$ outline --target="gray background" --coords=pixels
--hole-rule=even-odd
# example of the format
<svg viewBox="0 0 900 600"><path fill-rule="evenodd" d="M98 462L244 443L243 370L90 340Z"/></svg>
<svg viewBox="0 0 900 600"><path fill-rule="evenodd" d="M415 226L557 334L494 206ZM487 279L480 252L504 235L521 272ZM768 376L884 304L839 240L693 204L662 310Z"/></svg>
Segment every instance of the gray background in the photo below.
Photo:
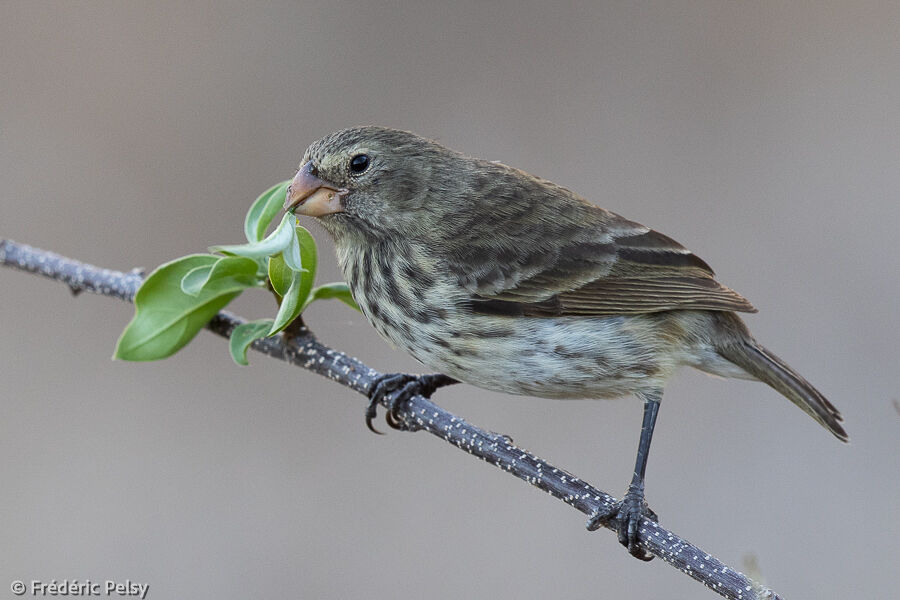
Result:
<svg viewBox="0 0 900 600"><path fill-rule="evenodd" d="M374 123L413 130L471 154L506 162L566 185L598 203L677 238L715 266L721 280L745 294L761 311L747 319L756 335L819 386L844 412L853 443L846 447L762 383L717 380L685 370L668 387L649 465L648 497L664 524L734 565L755 556L768 583L788 598L887 598L896 579L900 509L897 333L900 262L894 239L900 219L900 9L894 3L671 2L568 6L546 3L347 4L327 3L3 3L0 9L0 234L110 268L150 267L216 243L241 242L243 216L253 197L291 175L307 144L338 127ZM3 268L0 272L0 599L13 579L130 579L151 584L151 598L344 597L707 598L713 595L661 563L644 564L630 558L609 533L588 534L581 514L425 434L375 437L363 427L363 398L306 372L254 355L250 369L233 366L222 339L203 333L176 358L149 365L108 360L132 307L111 299L72 296L60 285ZM439 403L619 495L629 479L641 419L637 400L567 403L509 397L459 385L436 396ZM386 346L362 318L334 302L311 307L307 319L322 339L380 369L418 371L417 363ZM272 300L257 292L240 299L235 310L253 319L272 315ZM330 242L313 226L322 248L322 281L338 279Z"/></svg>

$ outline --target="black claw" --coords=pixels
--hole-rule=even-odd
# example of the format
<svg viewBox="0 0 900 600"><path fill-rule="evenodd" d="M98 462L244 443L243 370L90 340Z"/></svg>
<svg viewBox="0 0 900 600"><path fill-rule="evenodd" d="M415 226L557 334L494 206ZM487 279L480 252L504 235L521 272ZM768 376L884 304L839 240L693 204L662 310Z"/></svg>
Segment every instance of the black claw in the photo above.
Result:
<svg viewBox="0 0 900 600"><path fill-rule="evenodd" d="M648 516L651 512L655 516L646 504L642 490L629 489L622 502L618 517L618 534L619 542L625 546L631 555L641 560L648 561L653 559L653 555L648 553L638 545L638 531L642 516Z"/></svg>
<svg viewBox="0 0 900 600"><path fill-rule="evenodd" d="M587 525L588 529L592 531L615 520L618 540L629 552L634 557L644 561L650 561L655 557L638 545L638 537L640 522L642 517L654 522L659 522L656 513L649 508L644 500L643 493L638 490L630 489L622 500L605 512L598 512L592 515Z"/></svg>
<svg viewBox="0 0 900 600"><path fill-rule="evenodd" d="M369 395L370 401L365 414L366 426L375 433L381 434L372 424L377 415L377 408L379 404L385 403L388 409L385 414L385 420L392 429L404 430L408 428L400 414L400 410L409 399L416 395L421 395L427 398L439 387L456 383L456 380L441 374L422 375L418 376L399 373L382 375L374 384Z"/></svg>
<svg viewBox="0 0 900 600"><path fill-rule="evenodd" d="M377 409L378 401L373 399L370 402L366 410L365 417L365 421L368 429L372 432L379 435L383 435L385 434L375 428L373 424L373 420L377 417Z"/></svg>
<svg viewBox="0 0 900 600"><path fill-rule="evenodd" d="M388 425L390 427L395 430L404 430L408 429L402 419L398 417L393 408L389 408L385 415L385 421Z"/></svg>
<svg viewBox="0 0 900 600"><path fill-rule="evenodd" d="M385 435L374 427L373 422L377 415L377 406L381 404L385 397L408 382L413 376L397 373L394 374L387 374L378 379L375 383L369 395L370 401L367 407L365 415L365 419L367 427L370 431L379 435Z"/></svg>
<svg viewBox="0 0 900 600"><path fill-rule="evenodd" d="M416 394L419 386L416 380L408 382L396 393L388 400L387 410L385 414L385 420L388 426L396 430L402 430L406 428L402 418L399 414L400 409L412 396Z"/></svg>

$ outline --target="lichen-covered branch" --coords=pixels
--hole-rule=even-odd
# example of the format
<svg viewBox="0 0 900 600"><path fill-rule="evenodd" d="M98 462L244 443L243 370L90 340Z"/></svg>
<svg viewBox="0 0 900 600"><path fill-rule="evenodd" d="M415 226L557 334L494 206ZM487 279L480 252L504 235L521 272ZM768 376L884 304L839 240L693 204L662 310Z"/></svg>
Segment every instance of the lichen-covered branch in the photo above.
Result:
<svg viewBox="0 0 900 600"><path fill-rule="evenodd" d="M424 397L416 396L398 412L412 430L424 430L473 455L492 464L541 489L587 515L592 515L598 508L606 510L615 503L616 499L565 471L516 446L505 436L485 431L446 411ZM733 600L779 600L780 596L657 524L645 519L641 523L639 541L641 547L705 585L723 597ZM0 264L66 283L74 292L86 291L131 301L142 279L141 272L127 273L103 269L9 240L0 239ZM286 337L281 335L254 341L254 350L316 372L366 396L380 374L356 359L321 344L308 328L304 327ZM226 338L244 320L223 311L208 324L210 330Z"/></svg>

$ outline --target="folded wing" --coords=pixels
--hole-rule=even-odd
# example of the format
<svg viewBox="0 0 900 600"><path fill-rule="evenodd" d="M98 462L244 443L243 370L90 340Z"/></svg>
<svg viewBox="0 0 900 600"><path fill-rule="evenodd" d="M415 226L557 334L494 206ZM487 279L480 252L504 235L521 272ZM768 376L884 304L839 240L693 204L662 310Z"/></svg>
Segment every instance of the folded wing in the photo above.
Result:
<svg viewBox="0 0 900 600"><path fill-rule="evenodd" d="M701 259L667 236L597 207L596 218L589 226L584 227L569 241L550 248L524 245L518 248L505 248L502 253L492 252L480 262L472 260L480 249L471 246L464 260L450 263L461 285L471 292L472 309L479 313L515 316L555 317L560 316L603 316L641 314L683 309L756 312L755 308L741 295L716 281L712 269Z"/></svg>

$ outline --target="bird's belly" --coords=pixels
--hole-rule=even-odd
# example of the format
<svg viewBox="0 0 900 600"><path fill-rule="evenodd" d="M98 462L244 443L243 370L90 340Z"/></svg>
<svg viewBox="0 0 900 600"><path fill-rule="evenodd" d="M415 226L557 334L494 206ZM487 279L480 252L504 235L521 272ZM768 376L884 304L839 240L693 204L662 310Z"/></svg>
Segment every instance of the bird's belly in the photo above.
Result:
<svg viewBox="0 0 900 600"><path fill-rule="evenodd" d="M636 335L634 324L624 317L590 318L506 318L467 314L460 317L419 325L411 336L386 323L372 322L382 334L431 369L444 373L464 382L494 391L550 398L607 398L652 389L662 384L675 368L668 356Z"/></svg>

